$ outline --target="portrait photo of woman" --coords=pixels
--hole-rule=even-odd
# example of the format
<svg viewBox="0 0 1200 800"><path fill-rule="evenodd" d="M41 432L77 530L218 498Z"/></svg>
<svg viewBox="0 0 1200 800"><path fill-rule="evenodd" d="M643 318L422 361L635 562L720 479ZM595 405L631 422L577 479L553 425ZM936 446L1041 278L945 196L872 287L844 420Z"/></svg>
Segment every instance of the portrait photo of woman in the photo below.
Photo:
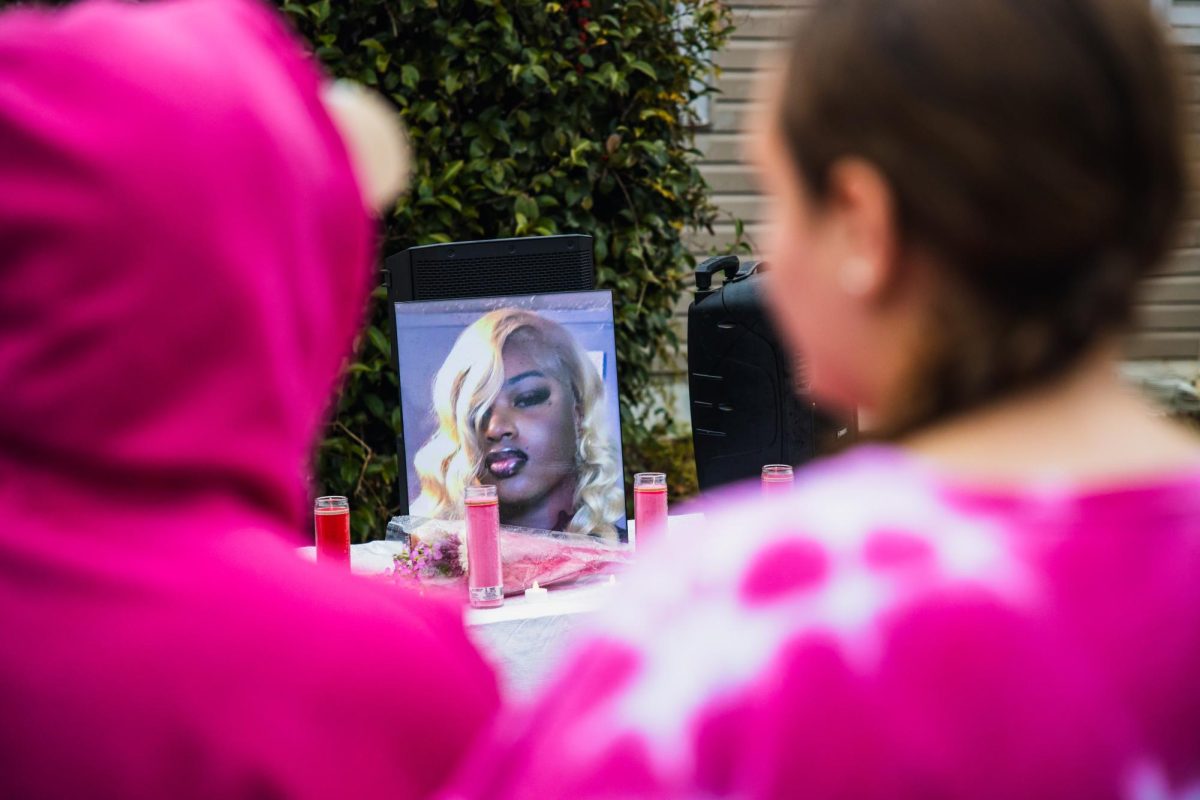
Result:
<svg viewBox="0 0 1200 800"><path fill-rule="evenodd" d="M424 321L428 335L401 336L401 376L409 466L410 512L418 516L453 519L464 516L464 487L474 484L496 485L502 524L624 540L626 529L612 350L605 338L612 338L611 299L605 292L570 295L459 301L453 313L418 314L410 318ZM405 368L404 346L425 351L408 362L423 363L454 320L466 318L472 305L503 305L473 314L474 320L462 328L434 373L431 385ZM556 315L580 321L581 334L591 337L587 350L566 325L550 317L554 310L529 307L549 303L568 306ZM398 331L406 327L398 311Z"/></svg>

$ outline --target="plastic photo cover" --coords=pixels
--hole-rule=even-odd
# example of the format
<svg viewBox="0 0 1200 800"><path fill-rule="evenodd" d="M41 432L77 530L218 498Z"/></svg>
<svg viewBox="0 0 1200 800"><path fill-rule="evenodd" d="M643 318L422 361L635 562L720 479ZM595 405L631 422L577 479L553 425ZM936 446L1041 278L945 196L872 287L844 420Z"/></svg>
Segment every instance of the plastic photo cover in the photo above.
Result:
<svg viewBox="0 0 1200 800"><path fill-rule="evenodd" d="M616 541L627 541L612 299L607 291L395 303L397 347L410 514L421 517L462 519L464 487L476 483L497 485L502 524L590 535Z"/></svg>

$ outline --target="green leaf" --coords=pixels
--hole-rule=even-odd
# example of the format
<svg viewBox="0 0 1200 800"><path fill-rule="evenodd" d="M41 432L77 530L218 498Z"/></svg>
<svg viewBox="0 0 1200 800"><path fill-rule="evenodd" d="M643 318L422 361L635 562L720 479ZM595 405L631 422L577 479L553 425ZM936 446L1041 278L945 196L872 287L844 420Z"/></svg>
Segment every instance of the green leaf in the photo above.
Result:
<svg viewBox="0 0 1200 800"><path fill-rule="evenodd" d="M437 196L437 199L440 203L453 209L459 213L463 210L462 204L455 197L448 195L442 194Z"/></svg>
<svg viewBox="0 0 1200 800"><path fill-rule="evenodd" d="M464 166L465 162L461 159L451 163L442 174L441 181L444 184L452 183L462 170Z"/></svg>
<svg viewBox="0 0 1200 800"><path fill-rule="evenodd" d="M364 396L364 401L368 409L378 418L387 422L387 417L383 402L376 394L371 393Z"/></svg>
<svg viewBox="0 0 1200 800"><path fill-rule="evenodd" d="M373 344L379 352L390 358L391 354L391 346L388 337L376 327L372 325L367 330L368 336Z"/></svg>
<svg viewBox="0 0 1200 800"><path fill-rule="evenodd" d="M438 117L438 108L435 102L427 102L422 105L421 109L418 113L418 120L422 122L429 123L435 122Z"/></svg>
<svg viewBox="0 0 1200 800"><path fill-rule="evenodd" d="M515 210L518 215L522 215L528 219L536 219L539 215L539 208L537 202L526 195L522 195L517 198L515 205Z"/></svg>
<svg viewBox="0 0 1200 800"><path fill-rule="evenodd" d="M420 81L420 73L418 69L411 64L404 64L401 69L401 79L403 84L410 89L415 89Z"/></svg>
<svg viewBox="0 0 1200 800"><path fill-rule="evenodd" d="M629 64L630 68L643 73L653 80L658 80L658 76L654 69L647 63L643 61L637 60Z"/></svg>

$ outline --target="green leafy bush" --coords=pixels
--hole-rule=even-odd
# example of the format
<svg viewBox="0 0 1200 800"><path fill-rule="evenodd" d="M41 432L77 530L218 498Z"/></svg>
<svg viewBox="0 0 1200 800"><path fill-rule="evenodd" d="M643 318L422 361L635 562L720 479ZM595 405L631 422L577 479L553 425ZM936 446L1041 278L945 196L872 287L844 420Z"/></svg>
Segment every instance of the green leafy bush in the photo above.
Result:
<svg viewBox="0 0 1200 800"><path fill-rule="evenodd" d="M395 102L411 134L416 162L411 194L399 202L386 222L385 252L433 242L575 232L594 236L598 286L614 290L624 430L631 467L655 462L655 443L669 432L658 423L649 430L631 412L650 390L650 365L679 345L669 322L693 263L684 239L686 231L710 227L716 214L696 165L689 104L708 90L713 68L711 57L730 32L728 8L713 0L345 0L279 3L330 72L377 87ZM382 290L316 464L320 491L350 495L358 536L380 536L396 498L395 436L399 419Z"/></svg>
<svg viewBox="0 0 1200 800"><path fill-rule="evenodd" d="M625 447L628 452L626 466L627 475L642 471L663 472L667 475L669 502L673 503L696 496L699 491L692 434L690 428L679 424L662 413L628 430ZM632 492L627 492L627 511L632 519Z"/></svg>

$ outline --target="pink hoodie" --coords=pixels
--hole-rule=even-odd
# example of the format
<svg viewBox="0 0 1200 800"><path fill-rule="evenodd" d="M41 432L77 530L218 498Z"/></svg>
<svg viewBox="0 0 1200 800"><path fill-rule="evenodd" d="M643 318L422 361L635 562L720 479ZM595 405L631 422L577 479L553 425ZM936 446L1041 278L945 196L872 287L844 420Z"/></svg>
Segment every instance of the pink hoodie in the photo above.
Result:
<svg viewBox="0 0 1200 800"><path fill-rule="evenodd" d="M291 548L310 528L305 467L363 313L374 255L373 232L342 143L318 99L320 74L272 14L253 0L176 0L139 6L100 0L55 13L20 9L0 14L0 509L0 797L417 796L436 788L497 704L493 678L469 644L456 611L301 563Z"/></svg>

